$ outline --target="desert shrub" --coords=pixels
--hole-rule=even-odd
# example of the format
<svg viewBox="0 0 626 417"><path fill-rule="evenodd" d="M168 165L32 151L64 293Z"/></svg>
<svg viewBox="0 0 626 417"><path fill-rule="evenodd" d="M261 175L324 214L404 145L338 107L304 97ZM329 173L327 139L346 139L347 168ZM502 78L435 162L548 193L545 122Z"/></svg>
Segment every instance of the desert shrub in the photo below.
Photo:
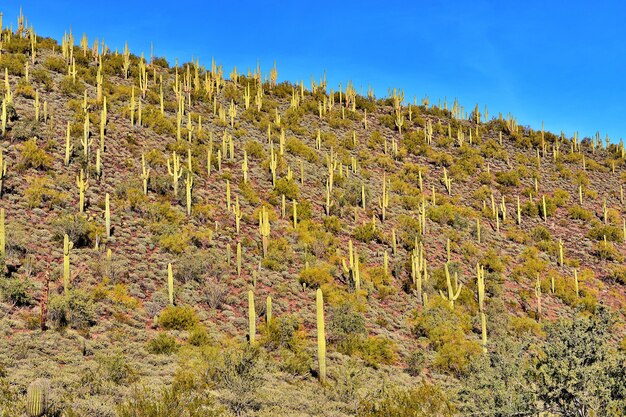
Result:
<svg viewBox="0 0 626 417"><path fill-rule="evenodd" d="M3 74L5 67L8 71L9 75L21 76L24 75L25 66L26 60L26 56L19 54L3 53L0 57L0 69Z"/></svg>
<svg viewBox="0 0 626 417"><path fill-rule="evenodd" d="M427 215L429 219L442 225L448 225L457 228L461 228L467 226L466 213L464 211L447 202L438 206L429 206L427 210Z"/></svg>
<svg viewBox="0 0 626 417"><path fill-rule="evenodd" d="M286 349L294 351L301 349L306 342L306 336L302 324L301 319L295 315L291 314L286 314L272 319L270 323L265 324L262 329L263 336L262 341L263 346L269 350Z"/></svg>
<svg viewBox="0 0 626 417"><path fill-rule="evenodd" d="M13 303L18 307L30 305L32 298L30 293L34 287L33 283L25 278L12 278L0 280L0 292L4 300L8 302ZM3 266L0 262L0 267L4 267Z"/></svg>
<svg viewBox="0 0 626 417"><path fill-rule="evenodd" d="M616 282L623 285L626 285L626 266L620 266L613 266L609 272L608 277L611 281Z"/></svg>
<svg viewBox="0 0 626 417"><path fill-rule="evenodd" d="M383 389L373 395L368 395L359 402L357 415L361 417L428 417L432 416L445 417L449 417L457 415L455 406L444 390L438 386L427 383L422 384L408 389L396 387L391 389L387 388Z"/></svg>
<svg viewBox="0 0 626 417"><path fill-rule="evenodd" d="M35 137L39 137L40 133L39 124L33 120L21 119L15 123L11 130L11 133L14 141L21 142L29 140Z"/></svg>
<svg viewBox="0 0 626 417"><path fill-rule="evenodd" d="M24 97L30 99L34 99L36 95L35 89L32 84L26 81L25 78L19 80L14 92L14 95Z"/></svg>
<svg viewBox="0 0 626 417"><path fill-rule="evenodd" d="M311 163L317 163L319 159L317 152L313 149L294 137L288 137L286 140L286 150L294 155L299 156L303 158L307 161Z"/></svg>
<svg viewBox="0 0 626 417"><path fill-rule="evenodd" d="M186 330L192 328L198 323L198 319L194 310L191 306L184 305L186 306L168 306L159 314L158 321L161 326L165 329L182 330Z"/></svg>
<svg viewBox="0 0 626 417"><path fill-rule="evenodd" d="M293 180L289 180L286 178L280 178L276 180L275 186L273 191L276 196L280 197L281 195L285 195L286 200L288 201L296 199L297 200L299 192L299 188L297 182Z"/></svg>
<svg viewBox="0 0 626 417"><path fill-rule="evenodd" d="M167 334L168 333L161 332L154 338L150 340L147 344L146 348L149 353L154 354L163 354L168 355L177 351L179 347L177 343L175 338Z"/></svg>
<svg viewBox="0 0 626 417"><path fill-rule="evenodd" d="M53 56L46 59L43 64L44 67L52 71L63 74L67 73L67 65L64 59L57 56Z"/></svg>
<svg viewBox="0 0 626 417"><path fill-rule="evenodd" d="M207 331L204 327L200 325L195 325L190 331L187 340L188 343L193 346L202 346L209 345L212 341L211 337L208 335Z"/></svg>
<svg viewBox="0 0 626 417"><path fill-rule="evenodd" d="M74 81L71 76L66 76L60 81L58 86L61 93L69 97L79 95L84 93L85 87L85 83L79 80Z"/></svg>
<svg viewBox="0 0 626 417"><path fill-rule="evenodd" d="M551 234L549 230L543 226L536 226L531 232L531 237L532 237L534 241L538 242L539 241L551 241L552 239Z"/></svg>
<svg viewBox="0 0 626 417"><path fill-rule="evenodd" d="M416 349L410 353L407 359L407 365L406 370L409 375L414 376L419 376L422 372L425 366L426 360L424 351L420 349Z"/></svg>
<svg viewBox="0 0 626 417"><path fill-rule="evenodd" d="M185 283L192 281L200 282L209 265L213 265L213 260L217 261L217 259L209 259L211 258L215 258L214 253L208 253L204 251L199 251L188 251L183 253L177 260L174 275L177 281Z"/></svg>
<svg viewBox="0 0 626 417"><path fill-rule="evenodd" d="M137 376L135 370L128 364L124 355L120 352L109 352L96 355L96 361L98 365L98 373L106 378L105 379L116 384L131 383L137 380Z"/></svg>
<svg viewBox="0 0 626 417"><path fill-rule="evenodd" d="M283 270L287 265L293 256L293 249L287 240L283 238L269 240L268 252L266 257L262 261L263 266L274 271Z"/></svg>
<svg viewBox="0 0 626 417"><path fill-rule="evenodd" d="M301 284L306 284L310 288L314 289L326 284L333 283L332 266L324 262L320 262L315 265L305 268L301 271L299 276L299 280Z"/></svg>
<svg viewBox="0 0 626 417"><path fill-rule="evenodd" d="M469 340L464 337L455 337L450 340L445 342L437 352L436 356L433 363L434 367L443 372L449 373L458 377L466 373L470 364L474 358L479 357L482 353L482 349L479 343L474 340Z"/></svg>
<svg viewBox="0 0 626 417"><path fill-rule="evenodd" d="M86 292L76 289L70 289L67 294L59 295L51 298L49 305L49 309L48 313L50 318L58 328L69 327L77 329L85 329L95 324L95 310L93 302L91 298Z"/></svg>
<svg viewBox="0 0 626 417"><path fill-rule="evenodd" d="M379 240L380 237L379 230L375 228L375 225L371 222L367 221L361 225L355 227L353 233L356 240L366 243Z"/></svg>
<svg viewBox="0 0 626 417"><path fill-rule="evenodd" d="M192 417L218 417L227 416L223 408L217 404L212 394L205 390L197 389L192 389L181 384L177 384L156 391L153 387L140 389L136 387L124 402L117 407L117 417L167 417L171 416Z"/></svg>
<svg viewBox="0 0 626 417"><path fill-rule="evenodd" d="M251 140L247 140L244 146L244 150L247 152L247 156L252 159L262 160L266 158L266 154L264 150L263 145L254 139L249 139Z"/></svg>
<svg viewBox="0 0 626 417"><path fill-rule="evenodd" d="M36 138L32 138L23 144L18 167L19 170L24 170L30 168L45 170L51 167L52 157L46 153L43 149L38 146Z"/></svg>
<svg viewBox="0 0 626 417"><path fill-rule="evenodd" d="M607 241L605 242L598 242L593 245L592 250L592 254L598 258L604 260L619 261L619 262L623 261L623 257L619 251L612 242Z"/></svg>
<svg viewBox="0 0 626 417"><path fill-rule="evenodd" d="M53 87L53 81L47 71L42 69L35 69L30 72L31 79L35 82L43 84L45 91L51 91Z"/></svg>
<svg viewBox="0 0 626 417"><path fill-rule="evenodd" d="M497 253L493 248L489 248L486 252L481 259L480 264L484 266L487 271L491 272L495 272L499 273L504 271L504 265L501 259Z"/></svg>
<svg viewBox="0 0 626 417"><path fill-rule="evenodd" d="M621 228L615 226L600 224L596 224L587 234L588 238L598 241L602 241L606 236L606 240L610 242L616 242L621 243L623 240L623 232Z"/></svg>
<svg viewBox="0 0 626 417"><path fill-rule="evenodd" d="M588 221L592 219L594 214L590 211L585 209L578 205L576 205L569 208L568 212L571 219Z"/></svg>
<svg viewBox="0 0 626 417"><path fill-rule="evenodd" d="M98 233L101 237L103 234L103 230L99 230L95 224L90 222L85 214L79 214L77 215L69 215L60 217L53 222L54 234L54 239L62 242L65 234L67 234L71 242L73 242L76 248L81 247L92 246Z"/></svg>
<svg viewBox="0 0 626 417"><path fill-rule="evenodd" d="M509 170L511 171L499 172L495 174L496 182L501 185L508 186L518 186L520 183L520 179L519 174L517 170Z"/></svg>

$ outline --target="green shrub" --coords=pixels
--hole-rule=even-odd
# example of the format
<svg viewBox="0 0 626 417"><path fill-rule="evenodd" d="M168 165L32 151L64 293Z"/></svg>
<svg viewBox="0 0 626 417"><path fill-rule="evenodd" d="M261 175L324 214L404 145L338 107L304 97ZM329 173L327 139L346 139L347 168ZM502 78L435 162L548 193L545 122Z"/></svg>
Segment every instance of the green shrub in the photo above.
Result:
<svg viewBox="0 0 626 417"><path fill-rule="evenodd" d="M197 417L224 417L228 415L223 408L217 404L212 394L205 390L193 389L179 384L157 390L151 387L141 389L135 388L128 397L117 409L117 417L168 417L172 416Z"/></svg>
<svg viewBox="0 0 626 417"><path fill-rule="evenodd" d="M65 76L59 83L59 88L60 92L69 97L83 94L85 89L85 83L79 80L74 81L71 76Z"/></svg>
<svg viewBox="0 0 626 417"><path fill-rule="evenodd" d="M58 73L63 74L67 73L67 65L64 59L57 56L53 56L46 59L43 64L44 67L50 70Z"/></svg>
<svg viewBox="0 0 626 417"><path fill-rule="evenodd" d="M120 352L109 352L96 355L96 361L98 364L99 373L104 376L106 380L113 382L115 384L132 383L138 379L135 370L128 364L124 355Z"/></svg>
<svg viewBox="0 0 626 417"><path fill-rule="evenodd" d="M13 303L18 307L30 305L33 297L29 294L35 286L28 279L14 278L0 280L0 291L4 300ZM4 266L1 262L0 267Z"/></svg>
<svg viewBox="0 0 626 417"><path fill-rule="evenodd" d="M97 234L98 235L102 236L104 231L102 227L98 228L95 224L89 221L87 215L83 214L78 214L76 215L68 215L57 218L53 223L53 227L55 231L53 238L61 243L65 234L67 234L70 240L74 244L75 248L93 246Z"/></svg>
<svg viewBox="0 0 626 417"><path fill-rule="evenodd" d="M623 261L623 257L617 248L611 242L607 241L608 242L598 242L593 245L592 250L592 254L598 258L602 260L608 260L621 262Z"/></svg>
<svg viewBox="0 0 626 417"><path fill-rule="evenodd" d="M591 239L598 241L602 241L606 237L607 241L621 243L623 240L623 230L618 227L609 225L597 224L588 232L587 236Z"/></svg>
<svg viewBox="0 0 626 417"><path fill-rule="evenodd" d="M244 150L246 151L248 158L259 160L263 160L266 158L266 154L264 150L263 145L254 139L249 139L251 140L247 140L244 146Z"/></svg>
<svg viewBox="0 0 626 417"><path fill-rule="evenodd" d="M575 206L572 206L568 211L571 219L587 221L592 219L594 214L590 211L585 209L578 205Z"/></svg>
<svg viewBox="0 0 626 417"><path fill-rule="evenodd" d="M148 342L146 347L148 352L152 354L161 354L168 355L173 353L177 351L179 347L177 343L175 338L171 336L166 333L159 333L156 337L152 339Z"/></svg>
<svg viewBox="0 0 626 417"><path fill-rule="evenodd" d="M190 345L197 346L204 346L209 345L212 341L211 337L208 334L205 328L199 325L195 325L190 331L187 341Z"/></svg>
<svg viewBox="0 0 626 417"><path fill-rule="evenodd" d="M319 159L317 152L313 149L294 137L288 137L286 140L286 150L294 155L299 156L303 158L307 161L311 163L317 163Z"/></svg>
<svg viewBox="0 0 626 417"><path fill-rule="evenodd" d="M90 296L84 291L77 289L70 289L69 293L52 297L49 303L49 309L48 313L50 318L59 328L68 327L79 329L85 329L95 324L96 320L94 304Z"/></svg>
<svg viewBox="0 0 626 417"><path fill-rule="evenodd" d="M368 221L360 225L355 227L353 233L356 240L366 243L379 240L380 236L378 229L376 229L373 223Z"/></svg>
<svg viewBox="0 0 626 417"><path fill-rule="evenodd" d="M51 167L52 157L37 145L37 138L33 138L23 144L18 169L23 170L30 168L45 170Z"/></svg>
<svg viewBox="0 0 626 417"><path fill-rule="evenodd" d="M618 266L615 266L611 268L608 275L609 279L622 285L626 285L626 266L620 266L622 265Z"/></svg>
<svg viewBox="0 0 626 417"><path fill-rule="evenodd" d="M361 417L429 417L433 416L442 417L451 417L457 415L455 406L444 390L438 386L427 383L422 384L412 388L407 389L395 387L391 389L386 387L375 394L366 396L359 402L357 415Z"/></svg>
<svg viewBox="0 0 626 417"><path fill-rule="evenodd" d="M287 314L278 317L274 317L270 323L265 325L262 330L263 334L262 343L267 350L287 349L293 351L301 350L306 342L306 335L301 320L298 316L291 314Z"/></svg>
<svg viewBox="0 0 626 417"><path fill-rule="evenodd" d="M186 306L168 306L159 314L158 321L161 326L165 329L182 330L187 330L193 327L198 323L198 319L194 310L191 306L184 305Z"/></svg>
<svg viewBox="0 0 626 417"><path fill-rule="evenodd" d="M501 185L508 186L518 186L520 183L519 173L515 170L510 170L512 171L501 172L495 173L496 182Z"/></svg>
<svg viewBox="0 0 626 417"><path fill-rule="evenodd" d="M296 200L298 199L299 191L298 183L291 179L291 181L286 178L280 178L276 180L275 186L273 191L275 195L279 197L285 194L286 201L288 202L295 199Z"/></svg>
<svg viewBox="0 0 626 417"><path fill-rule="evenodd" d="M3 75L6 67L8 70L9 75L19 76L23 76L25 70L26 56L19 54L3 53L0 57L0 70Z"/></svg>
<svg viewBox="0 0 626 417"><path fill-rule="evenodd" d="M318 263L318 264L305 268L301 271L299 276L299 280L301 284L306 284L308 288L316 289L325 284L333 282L332 268L329 264L322 262Z"/></svg>

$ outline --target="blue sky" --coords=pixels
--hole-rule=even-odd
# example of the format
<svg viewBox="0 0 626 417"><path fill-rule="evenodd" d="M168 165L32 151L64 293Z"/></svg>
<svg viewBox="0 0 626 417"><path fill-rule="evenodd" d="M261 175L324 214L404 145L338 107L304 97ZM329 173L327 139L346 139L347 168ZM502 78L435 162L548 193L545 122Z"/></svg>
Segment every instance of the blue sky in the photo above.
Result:
<svg viewBox="0 0 626 417"><path fill-rule="evenodd" d="M616 141L626 135L626 24L626 6L618 2L540 1L451 1L445 2L393 1L240 1L236 2L182 1L131 2L112 0L98 2L98 7L90 7L75 1L24 1L4 0L0 6L6 24L15 23L20 5L38 34L59 39L71 26L77 40L86 32L90 40L103 37L111 49L122 49L127 40L133 53L149 55L152 41L156 55L183 62L196 58L208 66L213 56L229 74L235 64L239 70L254 68L258 60L265 73L277 61L279 80L303 81L309 86L312 75L317 81L326 69L330 87L351 81L365 93L370 84L378 96L385 96L390 87L403 88L406 98L430 96L431 101L457 98L468 111L478 102L482 110L487 103L490 115L511 112L524 125L540 128L543 120L547 129L572 135L577 130L581 137L594 135L596 130Z"/></svg>

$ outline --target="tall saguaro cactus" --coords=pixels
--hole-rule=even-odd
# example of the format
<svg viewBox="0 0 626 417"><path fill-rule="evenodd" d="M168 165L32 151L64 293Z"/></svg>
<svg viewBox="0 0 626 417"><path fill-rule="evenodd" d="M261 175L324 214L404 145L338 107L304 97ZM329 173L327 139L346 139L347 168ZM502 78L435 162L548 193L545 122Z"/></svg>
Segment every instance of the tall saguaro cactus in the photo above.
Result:
<svg viewBox="0 0 626 417"><path fill-rule="evenodd" d="M179 180L183 173L183 169L180 165L180 156L177 155L175 151L173 151L171 160L169 157L167 160L167 166L169 175L173 178L173 185L174 193L175 197L178 197L178 184Z"/></svg>
<svg viewBox="0 0 626 417"><path fill-rule="evenodd" d="M254 294L252 290L248 290L248 308L249 330L249 337L250 345L255 345L256 325L256 314L255 309Z"/></svg>
<svg viewBox="0 0 626 417"><path fill-rule="evenodd" d="M110 207L110 198L109 193L106 193L105 200L105 226L107 239L111 237L111 228Z"/></svg>
<svg viewBox="0 0 626 417"><path fill-rule="evenodd" d="M269 241L270 232L269 213L264 205L259 213L259 230L262 237L263 251L263 257L267 256L268 247Z"/></svg>
<svg viewBox="0 0 626 417"><path fill-rule="evenodd" d="M323 292L318 288L316 292L316 308L317 330L318 355L319 371L319 380L323 385L326 381L326 343L325 334L324 311Z"/></svg>
<svg viewBox="0 0 626 417"><path fill-rule="evenodd" d="M70 252L73 247L73 242L70 241L68 236L66 233L64 236L64 245L63 254L64 258L63 263L63 273L64 293L67 294L69 290L70 280Z"/></svg>
<svg viewBox="0 0 626 417"><path fill-rule="evenodd" d="M449 271L448 265L447 261L444 265L445 274L446 278L448 295L446 297L441 290L440 294L444 299L448 300L451 308L454 308L454 303L458 298L460 294L463 284L458 282L458 278L455 272L454 281L456 289L456 293L452 285L452 281L450 272Z"/></svg>
<svg viewBox="0 0 626 417"><path fill-rule="evenodd" d="M168 263L168 296L170 305L174 305L174 288L172 267L171 263Z"/></svg>
<svg viewBox="0 0 626 417"><path fill-rule="evenodd" d="M76 184L79 190L79 209L80 213L84 213L85 197L85 191L89 188L88 179L85 179L84 175L84 171L81 168L80 175L76 177Z"/></svg>
<svg viewBox="0 0 626 417"><path fill-rule="evenodd" d="M482 343L483 351L487 353L487 339L486 318L484 302L485 302L485 276L483 267L479 264L477 264L477 280L478 294L479 308L481 321L482 339Z"/></svg>

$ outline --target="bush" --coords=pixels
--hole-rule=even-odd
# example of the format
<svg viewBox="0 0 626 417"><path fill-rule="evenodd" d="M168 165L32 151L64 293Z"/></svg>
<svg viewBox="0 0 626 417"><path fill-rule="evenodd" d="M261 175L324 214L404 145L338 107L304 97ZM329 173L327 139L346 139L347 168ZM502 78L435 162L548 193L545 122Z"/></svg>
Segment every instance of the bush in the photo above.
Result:
<svg viewBox="0 0 626 417"><path fill-rule="evenodd" d="M59 90L65 95L69 97L77 95L83 94L85 89L85 84L80 80L74 81L71 76L65 76L59 83Z"/></svg>
<svg viewBox="0 0 626 417"><path fill-rule="evenodd" d="M597 224L589 231L587 236L591 239L598 241L602 241L606 237L607 241L612 242L616 242L621 243L623 240L623 232L621 228L614 226L609 225Z"/></svg>
<svg viewBox="0 0 626 417"><path fill-rule="evenodd" d="M626 266L614 266L610 271L608 277L611 281L616 282L623 285L626 285Z"/></svg>
<svg viewBox="0 0 626 417"><path fill-rule="evenodd" d="M267 350L287 349L295 352L303 349L303 346L306 342L306 336L300 318L295 315L289 314L273 318L271 322L263 327L263 337L262 342Z"/></svg>
<svg viewBox="0 0 626 417"><path fill-rule="evenodd" d="M34 287L32 283L28 279L14 278L9 279L0 280L0 290L4 300L13 303L17 306L29 306L32 300L30 293ZM0 268L4 265L0 264Z"/></svg>
<svg viewBox="0 0 626 417"><path fill-rule="evenodd" d="M3 53L0 57L0 70L3 75L4 73L4 68L8 69L9 75L22 76L24 74L26 59L25 55L19 54Z"/></svg>
<svg viewBox="0 0 626 417"><path fill-rule="evenodd" d="M62 328L68 326L77 329L85 329L95 324L95 310L92 299L86 292L76 289L71 289L67 294L55 296L49 301L49 317L55 323L57 327Z"/></svg>
<svg viewBox="0 0 626 417"><path fill-rule="evenodd" d="M508 186L518 186L520 183L519 173L515 170L504 172L499 172L495 174L496 182L501 185Z"/></svg>
<svg viewBox="0 0 626 417"><path fill-rule="evenodd" d="M58 73L63 74L67 73L67 66L65 60L60 57L54 56L46 59L43 64L44 67L50 70Z"/></svg>
<svg viewBox="0 0 626 417"><path fill-rule="evenodd" d="M117 409L117 417L166 417L170 416L201 417L221 417L227 415L221 406L217 405L213 395L204 390L192 389L180 384L176 384L169 387L156 391L152 388L135 389L129 396Z"/></svg>
<svg viewBox="0 0 626 417"><path fill-rule="evenodd" d="M318 288L323 285L333 282L332 269L331 265L324 263L319 263L304 269L300 273L299 280L301 284L306 284L310 288L314 289Z"/></svg>
<svg viewBox="0 0 626 417"><path fill-rule="evenodd" d="M177 351L179 347L177 343L175 338L171 336L166 333L159 333L157 336L149 341L146 347L149 353L154 354L161 354L168 355Z"/></svg>
<svg viewBox="0 0 626 417"><path fill-rule="evenodd" d="M187 330L193 327L198 323L198 319L194 310L191 306L167 306L160 314L158 318L158 322L164 329L183 330Z"/></svg>
<svg viewBox="0 0 626 417"><path fill-rule="evenodd" d="M362 242L367 243L378 240L380 236L378 231L373 223L368 221L359 226L354 227L354 235L355 239Z"/></svg>
<svg viewBox="0 0 626 417"><path fill-rule="evenodd" d="M54 239L62 242L65 234L67 234L71 242L73 242L75 248L92 246L95 241L96 235L104 235L103 230L99 230L95 224L90 222L85 214L63 216L54 221L53 226L55 230Z"/></svg>
<svg viewBox="0 0 626 417"><path fill-rule="evenodd" d="M299 191L298 185L295 181L291 180L291 181L286 178L280 178L276 180L275 186L273 191L275 195L279 197L285 195L286 201L296 200L298 199Z"/></svg>
<svg viewBox="0 0 626 417"><path fill-rule="evenodd" d="M367 396L359 402L357 415L361 417L429 417L433 416L442 417L449 417L457 415L455 406L444 391L438 386L427 383L423 383L416 387L407 389L399 388L386 388L382 389L376 394Z"/></svg>
<svg viewBox="0 0 626 417"><path fill-rule="evenodd" d="M598 242L593 245L592 251L593 255L602 260L607 260L616 261L620 262L623 261L623 257L616 247L612 243L607 241L608 242Z"/></svg>
<svg viewBox="0 0 626 417"><path fill-rule="evenodd" d="M45 170L50 168L52 160L51 156L47 154L44 150L38 147L36 138L32 138L23 144L18 169L23 170L30 168Z"/></svg>

